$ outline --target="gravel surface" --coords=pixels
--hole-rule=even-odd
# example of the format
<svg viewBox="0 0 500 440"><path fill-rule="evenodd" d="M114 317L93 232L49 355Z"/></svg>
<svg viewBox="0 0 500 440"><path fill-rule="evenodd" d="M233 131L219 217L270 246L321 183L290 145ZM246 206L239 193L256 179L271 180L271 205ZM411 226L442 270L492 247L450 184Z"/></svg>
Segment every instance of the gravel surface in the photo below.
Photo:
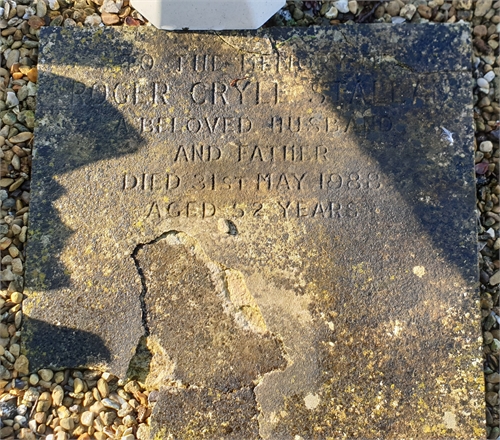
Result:
<svg viewBox="0 0 500 440"><path fill-rule="evenodd" d="M1 163L0 186L0 247L2 260L0 302L0 438L61 440L78 439L146 439L148 434L148 420L155 397L155 392L148 393L135 381L124 383L109 374L87 370L55 371L46 368L30 375L28 361L20 352L25 246L29 224L30 178L37 76L38 33L41 26L132 26L147 25L146 20L130 6L128 0L0 0L0 150ZM292 1L268 22L269 26L345 25L354 22L416 23L465 21L470 23L474 47L473 68L476 83L474 87L475 153L477 188L478 247L480 264L479 275L484 346L484 361L487 438L500 439L499 402L500 309L499 304L500 262L498 258L500 215L499 153L500 73L499 41L500 23L500 0L409 0L371 1L339 0L334 2Z"/></svg>

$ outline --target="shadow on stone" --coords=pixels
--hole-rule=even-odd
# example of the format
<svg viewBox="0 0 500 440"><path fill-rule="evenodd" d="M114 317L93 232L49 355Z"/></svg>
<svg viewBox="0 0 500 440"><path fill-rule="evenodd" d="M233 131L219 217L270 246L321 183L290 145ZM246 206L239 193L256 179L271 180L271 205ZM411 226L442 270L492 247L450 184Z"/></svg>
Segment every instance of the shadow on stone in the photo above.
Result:
<svg viewBox="0 0 500 440"><path fill-rule="evenodd" d="M68 31L61 28L42 28L41 41L49 41L47 50L39 55L45 59L39 66L39 97L36 111L37 123L32 174L32 193L25 279L27 299L23 308L31 310L24 324L24 344L33 366L76 367L92 366L105 369L112 361L120 364L116 372L123 374L128 364L129 340L134 347L141 333L140 320L134 321L136 296L120 292L120 301L114 301L110 304L96 302L75 283L71 272L60 258L74 234L71 223L60 220L67 205L59 201L65 197L67 189L58 182L60 176L85 167L90 164L126 155L137 151L144 143L138 131L126 120L116 104L107 100L109 90L101 87L97 77L93 86L87 86L77 80L63 76L62 72L70 71L83 81L88 74L87 67L117 69L137 63L137 57L133 43L117 33L88 32L92 45L68 34L66 38L52 38ZM90 173L85 173L83 179L75 179L74 185L90 198L99 198L99 193L105 190L106 182L94 184ZM116 327L112 321L121 317L129 323L122 333L124 340L116 340ZM65 290L62 299L43 301L43 293ZM88 209L79 215L94 215L94 210L99 210L98 204L89 204ZM44 324L44 320L77 327L81 330ZM86 247L77 245L76 258L83 257ZM107 318L92 319L97 313L110 314ZM55 74L49 66L59 65L59 73ZM121 355L109 356L115 350L121 351ZM97 281L86 278L86 286ZM124 90L120 100L130 92ZM126 282L132 287L133 279ZM107 297L114 295L108 290Z"/></svg>
<svg viewBox="0 0 500 440"><path fill-rule="evenodd" d="M97 84L91 88L78 81L40 69L39 80L39 93L45 96L37 102L36 114L38 127L35 131L35 156L33 161L32 184L33 198L30 211L30 224L36 224L36 228L30 227L27 249L28 259L26 274L28 288L44 290L69 287L69 275L59 257L68 239L72 234L72 230L60 220L60 215L53 202L63 196L66 191L57 183L57 176L67 173L91 163L122 156L137 151L144 143L139 133L127 122L118 108L108 101L110 90ZM118 34L114 35L108 32L101 40L97 31L91 38L95 43L94 49L87 44L78 44L78 39L72 40L75 47L67 47L68 39L53 38L51 52L57 54L50 60L52 64L68 65L69 69L83 69L92 61L92 67L121 68L124 63L133 65L137 60L133 45ZM49 38L50 34L63 32L58 28L43 28L41 38ZM75 184L86 185L85 180Z"/></svg>
<svg viewBox="0 0 500 440"><path fill-rule="evenodd" d="M359 53L356 64L347 69L339 61L333 84L328 77L314 74L315 66L310 69L313 90L325 90L320 95L322 104L337 113L340 121L339 129L356 138L360 153L375 160L384 176L392 183L441 254L467 280L477 279L475 219L473 212L475 206L473 156L473 131L469 47L463 42L470 37L463 27L438 27L431 32L417 32L410 26L394 27L392 32L413 49L409 50L382 40L380 52L374 57L370 37L374 29L384 29L381 25L357 26L355 33L341 32L343 41L350 46L351 55ZM311 55L302 48L296 57L306 59ZM312 39L317 32L313 26L305 31ZM358 246L363 246L365 238L361 237ZM434 53L444 54L438 60ZM449 137L445 136L446 131L453 133ZM342 155L335 158L342 163ZM458 248L461 252L449 252ZM456 209L465 206L470 209Z"/></svg>
<svg viewBox="0 0 500 440"><path fill-rule="evenodd" d="M25 343L30 347L27 351L27 355L30 361L30 367L31 371L36 371L41 368L48 368L52 367L59 368L63 366L70 368L84 367L89 364L96 365L105 365L110 361L111 355L104 342L98 335L88 332L63 326L58 326L52 325L40 320L24 317L24 333Z"/></svg>

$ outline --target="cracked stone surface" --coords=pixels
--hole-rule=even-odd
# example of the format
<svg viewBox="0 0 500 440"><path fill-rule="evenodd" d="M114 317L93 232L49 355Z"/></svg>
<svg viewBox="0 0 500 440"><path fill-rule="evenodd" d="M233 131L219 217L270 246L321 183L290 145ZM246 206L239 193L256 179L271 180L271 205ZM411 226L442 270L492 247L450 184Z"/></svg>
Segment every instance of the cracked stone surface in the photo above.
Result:
<svg viewBox="0 0 500 440"><path fill-rule="evenodd" d="M483 407L475 229L469 28L463 25L435 25L432 35L424 26L377 26L344 28L268 29L253 33L165 33L149 29L42 29L39 67L40 101L38 105L26 282L24 350L34 371L41 367L91 367L136 377L159 394L150 424L157 438L338 438L477 438L483 435Z"/></svg>
<svg viewBox="0 0 500 440"><path fill-rule="evenodd" d="M144 275L146 285L145 312L149 336L154 338L163 351L167 353L175 367L175 379L189 385L212 388L226 392L251 385L256 378L283 365L279 343L267 334L255 333L244 316L236 316L252 306L246 303L237 308L231 301L224 270L205 256L195 243L183 234L173 233L153 244L146 245L138 251L136 258ZM255 321L265 327L258 306L254 306Z"/></svg>
<svg viewBox="0 0 500 440"><path fill-rule="evenodd" d="M258 306L245 285L241 275L222 267L208 258L195 240L183 233L171 232L154 241L139 248L134 256L144 280L144 314L146 321L148 347L152 355L150 371L145 383L149 387L158 389L170 382L177 386L159 393L153 428L153 436L163 431L162 438L167 434L192 435L202 428L210 435L232 434L228 438L255 437L258 428L256 400L253 391L254 385L264 374L285 367L281 343L268 332ZM206 412L212 413L195 422L189 418L196 419ZM168 425L173 418L176 423Z"/></svg>

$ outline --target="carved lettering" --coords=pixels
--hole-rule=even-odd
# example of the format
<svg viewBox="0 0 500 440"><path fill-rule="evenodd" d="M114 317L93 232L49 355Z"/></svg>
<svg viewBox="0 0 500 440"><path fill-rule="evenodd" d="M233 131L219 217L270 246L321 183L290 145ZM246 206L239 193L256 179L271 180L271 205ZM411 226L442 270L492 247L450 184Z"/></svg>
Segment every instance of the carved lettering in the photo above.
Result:
<svg viewBox="0 0 500 440"><path fill-rule="evenodd" d="M332 190L337 190L341 189L354 190L369 189L369 190L381 188L382 184L380 180L380 175L377 173L368 173L362 174L359 172L353 172L349 173L346 173L342 175L337 173L319 173L319 189Z"/></svg>
<svg viewBox="0 0 500 440"><path fill-rule="evenodd" d="M100 106L107 102L119 105L140 105L149 104L166 105L169 101L170 91L171 93L170 85L162 82L141 81L137 82L127 82L109 83L97 82L88 87L81 83L76 82L73 84L71 102L73 106Z"/></svg>
<svg viewBox="0 0 500 440"><path fill-rule="evenodd" d="M179 217L204 219L214 217L217 211L216 206L212 203L204 201L197 201L191 200L182 202L176 201L165 203L156 201L152 202L147 206L145 216L144 218L151 220L160 220L166 218L175 218Z"/></svg>
<svg viewBox="0 0 500 440"><path fill-rule="evenodd" d="M238 96L239 100L238 104L242 105L246 105L247 103L246 97L247 98L249 94L247 90L251 84L249 80L244 80L242 81L237 81L234 86L234 89L238 92Z"/></svg>
<svg viewBox="0 0 500 440"><path fill-rule="evenodd" d="M391 130L393 125L391 119L387 116L372 115L371 111L368 110L363 113L359 112L345 114L343 117L327 117L318 115L314 117L294 116L272 116L269 126L272 132L277 133L285 133L283 132L298 133L304 131L318 133L335 133L339 135L348 132L355 132L361 135L365 136L370 132L386 132Z"/></svg>
<svg viewBox="0 0 500 440"><path fill-rule="evenodd" d="M140 122L140 133L160 133L164 132L167 126L165 118L139 118Z"/></svg>
<svg viewBox="0 0 500 440"><path fill-rule="evenodd" d="M184 70L184 65L185 59L184 61L184 56L178 56L177 59L177 72L182 73Z"/></svg>
<svg viewBox="0 0 500 440"><path fill-rule="evenodd" d="M137 176L127 173L123 175L122 186L122 190L156 191L171 190L179 188L181 181L180 177L172 173L166 173L164 176L157 173L143 173Z"/></svg>
<svg viewBox="0 0 500 440"><path fill-rule="evenodd" d="M214 105L216 105L220 104L227 105L228 103L226 92L228 90L228 86L224 84L216 82L214 82L212 88L212 100Z"/></svg>
<svg viewBox="0 0 500 440"><path fill-rule="evenodd" d="M122 83L117 83L113 88L113 95L114 101L118 104L124 104L130 102L130 92L129 90L125 90L125 85Z"/></svg>
<svg viewBox="0 0 500 440"><path fill-rule="evenodd" d="M186 175L184 177L187 186L198 191L206 190L211 191L242 191L244 184L244 178L241 176L228 175L212 173L206 175L202 174Z"/></svg>
<svg viewBox="0 0 500 440"><path fill-rule="evenodd" d="M324 146L282 145L284 146L252 145L245 145L241 144L237 146L237 162L248 162L252 163L269 162L324 162L330 160L327 156L328 152L328 148Z"/></svg>
<svg viewBox="0 0 500 440"><path fill-rule="evenodd" d="M245 54L241 54L241 71L246 73L247 72L263 72L267 71L274 70L273 68L276 64L275 58L269 55Z"/></svg>
<svg viewBox="0 0 500 440"><path fill-rule="evenodd" d="M209 55L206 54L202 55L193 55L193 72L201 72L216 71L218 68L218 57L215 55Z"/></svg>
<svg viewBox="0 0 500 440"><path fill-rule="evenodd" d="M206 162L215 161L220 159L222 154L220 148L216 146L208 145L194 145L186 146L180 145L174 157L174 162Z"/></svg>
<svg viewBox="0 0 500 440"><path fill-rule="evenodd" d="M197 82L192 85L189 91L192 102L199 105L211 104L212 105L275 105L279 103L279 87L277 82L256 81L252 82L246 80L244 81L238 81L232 88L227 84L220 82L205 83L203 82Z"/></svg>
<svg viewBox="0 0 500 440"><path fill-rule="evenodd" d="M339 202L329 201L281 201L277 203L282 217L286 219L295 218L329 219L340 218L351 218L358 217L359 214L353 202L349 202L345 204Z"/></svg>
<svg viewBox="0 0 500 440"><path fill-rule="evenodd" d="M109 97L109 88L107 84L101 83L95 83L90 89L90 98L89 98L93 105L102 105Z"/></svg>
<svg viewBox="0 0 500 440"><path fill-rule="evenodd" d="M169 85L162 83L155 83L157 82L153 83L153 103L156 104L167 104L170 91L170 89Z"/></svg>
<svg viewBox="0 0 500 440"><path fill-rule="evenodd" d="M251 131L253 127L253 121L247 117L235 117L217 116L200 118L182 117L172 117L138 118L139 122L139 130L141 134L144 133L158 134L163 133L181 133L186 131L195 134L202 134L247 133Z"/></svg>
<svg viewBox="0 0 500 440"><path fill-rule="evenodd" d="M199 82L192 85L191 92L192 101L197 104L203 104L206 102L207 96L207 92L205 84Z"/></svg>
<svg viewBox="0 0 500 440"><path fill-rule="evenodd" d="M256 100L255 104L268 104L275 105L279 103L278 94L278 85L276 82L272 83L257 82L255 83L256 89L255 87L256 93Z"/></svg>
<svg viewBox="0 0 500 440"><path fill-rule="evenodd" d="M206 117L205 120L210 133L212 133L213 134L216 130L219 124L220 121L221 123L221 118L219 117L214 117L212 122L210 119L211 118ZM222 124L224 123L223 121Z"/></svg>
<svg viewBox="0 0 500 440"><path fill-rule="evenodd" d="M266 174L262 173L258 173L256 181L256 190L269 190L286 191L295 190L299 191L305 188L304 179L308 173L299 174L291 173L282 173L278 174L274 173L270 173Z"/></svg>

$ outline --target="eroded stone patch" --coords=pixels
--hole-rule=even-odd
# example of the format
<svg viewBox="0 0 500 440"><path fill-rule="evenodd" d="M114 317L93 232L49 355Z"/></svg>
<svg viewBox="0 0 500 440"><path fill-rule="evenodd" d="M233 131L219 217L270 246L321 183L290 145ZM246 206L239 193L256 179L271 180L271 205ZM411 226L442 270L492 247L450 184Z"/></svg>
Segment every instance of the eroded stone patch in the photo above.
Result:
<svg viewBox="0 0 500 440"><path fill-rule="evenodd" d="M146 344L151 356L150 362L143 365L150 369L144 381L149 389L161 389L156 416L163 422L156 424L168 430L179 423L189 429L190 416L199 421L199 399L206 403L205 395L214 400L213 405L226 409L227 405L237 407L236 413L229 411L223 417L229 417L228 424L237 423L228 431L241 429L238 414L251 413L251 419L257 421L257 411L253 389L266 373L284 368L286 363L280 340L268 331L259 307L247 287L242 274L237 271L225 268L210 259L196 241L185 233L172 231L145 245L140 245L133 255L143 280L145 291L143 297L144 324L147 331ZM177 421L170 423L171 419L177 417ZM196 411L189 415L190 408Z"/></svg>

